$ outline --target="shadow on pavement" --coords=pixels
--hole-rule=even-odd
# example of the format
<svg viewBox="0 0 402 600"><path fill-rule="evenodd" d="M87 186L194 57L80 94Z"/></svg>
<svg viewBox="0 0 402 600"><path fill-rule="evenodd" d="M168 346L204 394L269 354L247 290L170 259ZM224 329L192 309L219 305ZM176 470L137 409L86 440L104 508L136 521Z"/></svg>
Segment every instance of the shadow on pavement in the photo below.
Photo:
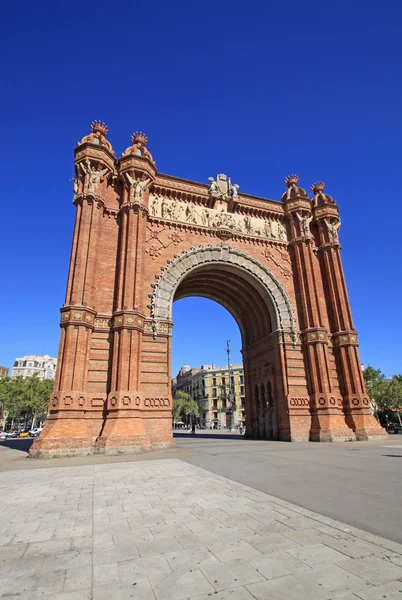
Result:
<svg viewBox="0 0 402 600"><path fill-rule="evenodd" d="M27 453L29 450L33 442L33 438L19 438L21 439L15 438L17 439L13 439L5 440L0 442L0 448L5 447L9 448L13 450L18 450Z"/></svg>
<svg viewBox="0 0 402 600"><path fill-rule="evenodd" d="M384 457L389 457L398 458L402 458L402 455L381 455Z"/></svg>
<svg viewBox="0 0 402 600"><path fill-rule="evenodd" d="M218 439L227 440L225 439L231 440L235 439L240 441L244 439L244 436L237 433L230 434L230 433L198 433L193 434L190 432L182 432L174 431L172 435L176 438L199 439Z"/></svg>

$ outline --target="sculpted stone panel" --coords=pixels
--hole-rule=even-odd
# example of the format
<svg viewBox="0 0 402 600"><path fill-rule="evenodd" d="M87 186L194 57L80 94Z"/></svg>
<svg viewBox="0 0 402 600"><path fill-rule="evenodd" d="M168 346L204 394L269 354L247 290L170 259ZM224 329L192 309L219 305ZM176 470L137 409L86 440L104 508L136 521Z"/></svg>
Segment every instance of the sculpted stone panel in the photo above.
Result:
<svg viewBox="0 0 402 600"><path fill-rule="evenodd" d="M277 220L262 219L241 214L228 212L226 203L221 204L218 209L201 206L153 194L151 194L149 204L150 217L174 221L188 225L204 227L215 229L226 228L233 232L245 235L258 236L283 242L287 242L287 235L285 227L281 221Z"/></svg>

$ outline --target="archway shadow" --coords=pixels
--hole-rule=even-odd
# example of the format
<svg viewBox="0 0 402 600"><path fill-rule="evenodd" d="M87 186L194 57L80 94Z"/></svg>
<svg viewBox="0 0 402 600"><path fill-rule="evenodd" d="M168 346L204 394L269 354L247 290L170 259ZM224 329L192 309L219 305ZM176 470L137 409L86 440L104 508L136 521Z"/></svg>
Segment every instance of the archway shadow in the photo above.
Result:
<svg viewBox="0 0 402 600"><path fill-rule="evenodd" d="M17 450L23 452L28 453L31 446L34 440L33 438L19 438L15 439L11 439L5 440L0 442L0 450L3 446L13 450Z"/></svg>
<svg viewBox="0 0 402 600"><path fill-rule="evenodd" d="M218 433L220 432L214 433L198 433L193 434L190 432L183 432L173 431L173 438L202 439L210 439L235 440L240 441L244 439L244 435L240 435L239 433Z"/></svg>

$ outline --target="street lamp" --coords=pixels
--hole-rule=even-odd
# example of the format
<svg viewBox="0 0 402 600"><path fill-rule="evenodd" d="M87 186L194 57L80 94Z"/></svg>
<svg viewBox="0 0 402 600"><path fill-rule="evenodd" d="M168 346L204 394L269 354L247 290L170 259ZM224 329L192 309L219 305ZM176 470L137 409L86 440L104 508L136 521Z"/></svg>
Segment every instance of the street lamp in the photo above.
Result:
<svg viewBox="0 0 402 600"><path fill-rule="evenodd" d="M228 399L229 403L230 425L230 431L235 431L235 423L234 425L235 417L236 404L235 399L235 388L232 382L232 373L230 361L230 340L227 340L227 349L226 349L228 356L228 366L229 388Z"/></svg>

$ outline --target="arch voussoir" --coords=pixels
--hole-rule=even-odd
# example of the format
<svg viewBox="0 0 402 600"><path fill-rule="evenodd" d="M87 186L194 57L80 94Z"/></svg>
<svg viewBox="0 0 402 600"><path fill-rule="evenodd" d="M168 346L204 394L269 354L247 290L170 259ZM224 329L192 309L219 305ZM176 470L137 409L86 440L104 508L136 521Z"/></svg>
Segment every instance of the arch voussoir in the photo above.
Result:
<svg viewBox="0 0 402 600"><path fill-rule="evenodd" d="M258 261L247 254L226 244L218 246L200 246L183 252L167 264L158 280L155 292L155 301L153 307L153 318L157 320L166 319L171 319L171 308L174 298L175 291L185 275L200 266L215 263L219 263L234 266L245 274L247 273L267 291L275 308L275 321L274 328L290 331L294 331L293 309L285 291L280 283L271 272Z"/></svg>

